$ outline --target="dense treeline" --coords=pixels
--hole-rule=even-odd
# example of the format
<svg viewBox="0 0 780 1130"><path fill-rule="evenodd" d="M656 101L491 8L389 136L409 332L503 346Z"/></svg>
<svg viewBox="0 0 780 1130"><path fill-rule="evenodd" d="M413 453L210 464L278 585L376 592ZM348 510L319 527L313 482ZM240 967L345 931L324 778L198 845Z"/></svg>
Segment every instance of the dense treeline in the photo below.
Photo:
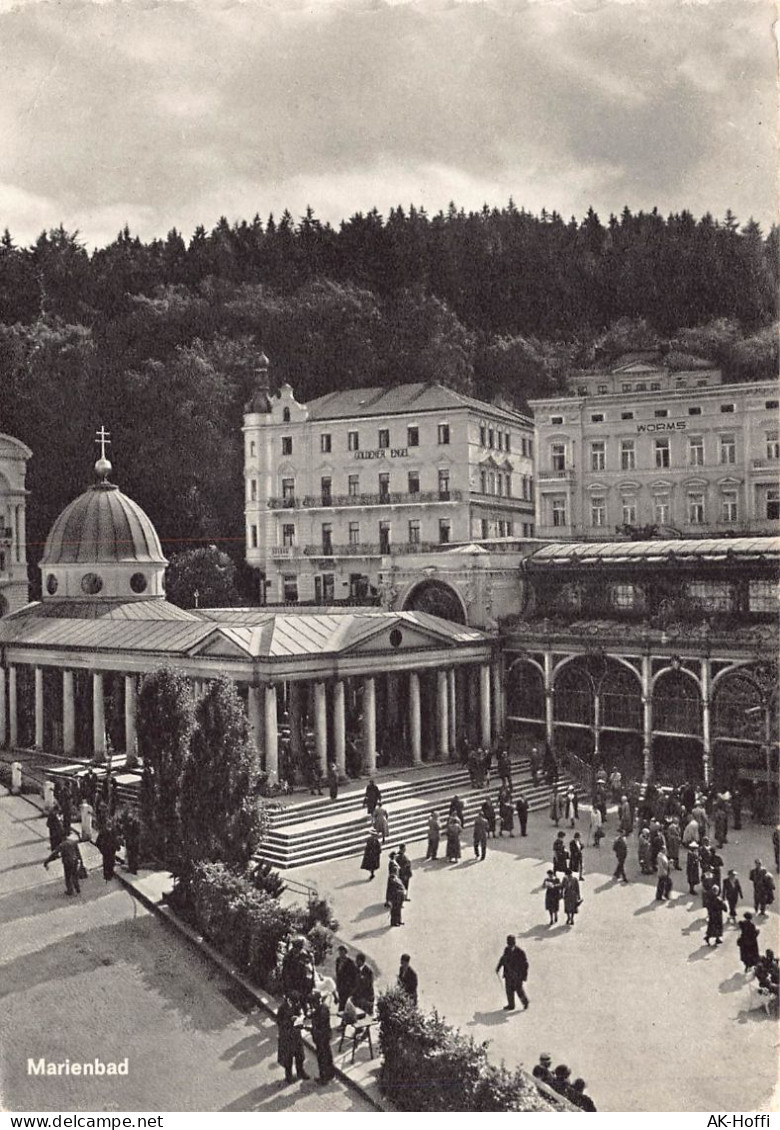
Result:
<svg viewBox="0 0 780 1130"><path fill-rule="evenodd" d="M522 406L528 398L560 387L568 370L608 361L626 349L662 347L673 366L700 355L722 365L728 379L758 379L776 374L775 311L779 231L764 236L752 220L740 228L736 219L628 212L603 224L591 210L581 222L519 211L511 204L468 214L453 207L432 218L417 209L355 215L335 229L308 212L297 224L290 215L197 229L188 244L177 231L146 244L125 229L111 245L88 253L76 234L59 229L43 233L32 247L17 247L8 232L0 241L0 427L31 445L29 529L32 562L53 519L81 483L88 484L93 431L102 421L113 431L115 478L152 516L170 552L195 542L216 542L242 556L241 414L261 347L272 359L272 379L291 381L300 400L340 387L435 379L487 399L498 394Z"/></svg>

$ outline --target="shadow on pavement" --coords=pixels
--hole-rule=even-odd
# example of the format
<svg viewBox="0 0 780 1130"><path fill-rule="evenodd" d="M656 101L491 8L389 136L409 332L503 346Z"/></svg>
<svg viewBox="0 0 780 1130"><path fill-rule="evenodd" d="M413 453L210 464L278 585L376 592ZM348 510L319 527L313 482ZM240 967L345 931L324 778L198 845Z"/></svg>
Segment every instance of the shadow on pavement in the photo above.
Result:
<svg viewBox="0 0 780 1130"><path fill-rule="evenodd" d="M257 1087L221 1109L225 1112L256 1111L288 1111L296 1109L302 1097L327 1094L328 1087L320 1087L313 1079L302 1083L294 1083L287 1086L278 1080ZM344 1093L350 1100L347 1110L364 1110L365 1102L347 1089Z"/></svg>
<svg viewBox="0 0 780 1130"><path fill-rule="evenodd" d="M522 1013L523 1009L519 1008L511 1012L500 1006L497 1009L489 1012L475 1012L472 1020L467 1022L467 1027L484 1026L490 1027L505 1023L515 1014Z"/></svg>
<svg viewBox="0 0 780 1130"><path fill-rule="evenodd" d="M116 887L106 885L102 879L93 884L91 879L81 880L81 894L68 898L65 893L64 878L52 869L49 873L49 879L41 885L0 895L0 922L7 926L13 922L52 912L57 909L95 902L99 898L116 891Z"/></svg>
<svg viewBox="0 0 780 1130"><path fill-rule="evenodd" d="M367 918L373 917L381 913L385 913L386 909L384 904L376 903L363 908L356 917L351 920L354 922L358 922Z"/></svg>
<svg viewBox="0 0 780 1130"><path fill-rule="evenodd" d="M729 993L737 991L745 987L746 983L746 975L741 972L736 972L730 977L721 982L718 987L720 993Z"/></svg>

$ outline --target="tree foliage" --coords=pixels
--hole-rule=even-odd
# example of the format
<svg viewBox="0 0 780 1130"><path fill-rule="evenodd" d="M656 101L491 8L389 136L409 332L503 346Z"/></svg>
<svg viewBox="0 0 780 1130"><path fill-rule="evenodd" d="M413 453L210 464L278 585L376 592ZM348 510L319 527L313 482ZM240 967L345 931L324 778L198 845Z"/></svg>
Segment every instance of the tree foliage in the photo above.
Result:
<svg viewBox="0 0 780 1130"><path fill-rule="evenodd" d="M234 606L240 599L235 585L236 567L232 559L213 545L183 551L171 556L166 574L166 595L171 602L185 608L201 607L205 608Z"/></svg>

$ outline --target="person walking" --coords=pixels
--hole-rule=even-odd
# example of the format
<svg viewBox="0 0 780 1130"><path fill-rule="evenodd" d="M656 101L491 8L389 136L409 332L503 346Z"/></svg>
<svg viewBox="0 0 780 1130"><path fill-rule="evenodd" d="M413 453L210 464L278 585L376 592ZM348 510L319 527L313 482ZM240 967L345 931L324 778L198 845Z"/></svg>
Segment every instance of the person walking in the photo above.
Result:
<svg viewBox="0 0 780 1130"><path fill-rule="evenodd" d="M539 783L539 773L541 762L541 758L537 746L532 746L529 760L533 786L537 786Z"/></svg>
<svg viewBox="0 0 780 1130"><path fill-rule="evenodd" d="M580 881L584 880L583 867L583 846L581 840L580 832L575 833L569 845L569 865L573 874L577 876Z"/></svg>
<svg viewBox="0 0 780 1130"><path fill-rule="evenodd" d="M373 817L373 828L381 835L382 843L386 842L389 832L389 822L387 812L383 805L379 802L374 810Z"/></svg>
<svg viewBox="0 0 780 1130"><path fill-rule="evenodd" d="M400 987L410 999L415 1006L418 1004L418 978L417 974L410 964L411 959L409 954L403 953L400 959L400 967L398 975L398 983Z"/></svg>
<svg viewBox="0 0 780 1130"><path fill-rule="evenodd" d="M730 869L723 883L723 896L728 906L729 914L729 918L732 922L736 922L736 914L737 904L740 899L744 897L737 873L735 869Z"/></svg>
<svg viewBox="0 0 780 1130"><path fill-rule="evenodd" d="M399 867L396 861L396 852L390 852L388 859L388 866L385 896L385 907L390 907L391 903L391 883L399 874Z"/></svg>
<svg viewBox="0 0 780 1130"><path fill-rule="evenodd" d="M688 846L686 865L686 876L689 886L689 894L696 895L696 886L701 882L701 878L698 843L692 842Z"/></svg>
<svg viewBox="0 0 780 1130"><path fill-rule="evenodd" d="M553 788L550 797L549 809L550 819L555 823L556 827L559 825L560 816L558 798L557 789Z"/></svg>
<svg viewBox="0 0 780 1130"><path fill-rule="evenodd" d="M728 841L728 816L725 801L721 798L714 813L713 826L716 848L721 849Z"/></svg>
<svg viewBox="0 0 780 1130"><path fill-rule="evenodd" d="M357 953L355 960L357 971L357 984L352 996L355 1005L366 1014L373 1014L375 999L374 976L373 972L366 962L366 956L362 953Z"/></svg>
<svg viewBox="0 0 780 1130"><path fill-rule="evenodd" d="M739 924L738 929L737 945L743 965L746 973L757 964L759 957L758 939L760 932L753 922L753 915L749 912L744 912L743 919Z"/></svg>
<svg viewBox="0 0 780 1130"><path fill-rule="evenodd" d="M565 837L565 832L560 831L553 843L552 852L552 859L554 871L565 874L569 867L569 854L566 848Z"/></svg>
<svg viewBox="0 0 780 1130"><path fill-rule="evenodd" d="M285 1070L285 1084L291 1084L295 1078L292 1073L293 1066L295 1066L298 1079L309 1079L304 1067L305 1052L302 1036L304 1017L300 999L296 993L290 993L283 998L276 1015L278 1034L277 1061Z"/></svg>
<svg viewBox="0 0 780 1130"><path fill-rule="evenodd" d="M754 894L754 910L761 915L766 915L766 907L774 901L775 884L771 876L760 860L756 858L754 867L749 874L749 878L753 884Z"/></svg>
<svg viewBox="0 0 780 1130"><path fill-rule="evenodd" d="M388 890L390 913L390 926L394 927L403 925L402 914L403 906L406 898L406 894L404 886L399 876L395 874L388 880Z"/></svg>
<svg viewBox="0 0 780 1130"><path fill-rule="evenodd" d="M381 842L379 833L372 828L364 847L364 851L361 865L361 869L369 872L369 881L374 879L375 873L378 869L380 865L381 851Z"/></svg>
<svg viewBox="0 0 780 1130"><path fill-rule="evenodd" d="M580 893L580 887L577 879L569 869L564 878L562 885L562 892L564 907L567 916L566 925L570 926L574 926L574 918L582 901Z"/></svg>
<svg viewBox="0 0 780 1130"><path fill-rule="evenodd" d="M474 819L473 828L473 842L475 858L483 862L486 856L488 827L486 819L482 813L478 812Z"/></svg>
<svg viewBox="0 0 780 1130"><path fill-rule="evenodd" d="M398 866L398 875L404 887L406 900L410 902L409 887L413 872L411 863L406 853L406 846L401 844L396 855L396 862Z"/></svg>
<svg viewBox="0 0 780 1130"><path fill-rule="evenodd" d="M633 830L633 814L627 795L622 795L620 801L618 813L619 826L625 835L630 835Z"/></svg>
<svg viewBox="0 0 780 1130"><path fill-rule="evenodd" d="M358 976L356 964L348 954L347 948L343 945L339 945L335 965L336 994L339 1010L343 1010L347 1001L356 988Z"/></svg>
<svg viewBox="0 0 780 1130"><path fill-rule="evenodd" d="M429 817L427 827L427 843L426 860L433 860L437 859L440 840L441 830L438 816L436 811L432 810Z"/></svg>
<svg viewBox="0 0 780 1130"><path fill-rule="evenodd" d="M370 778L366 788L363 802L363 806L366 807L369 816L373 817L374 812L381 799L381 793L374 780Z"/></svg>
<svg viewBox="0 0 780 1130"><path fill-rule="evenodd" d="M575 825L576 816L575 815L576 808L575 801L575 793L573 787L570 786L567 790L565 797L565 817L570 823L570 827L573 829Z"/></svg>
<svg viewBox="0 0 780 1130"><path fill-rule="evenodd" d="M673 819L667 827L666 832L667 852L669 859L675 870L681 870L680 861L680 854L681 838L679 826L676 820Z"/></svg>
<svg viewBox="0 0 780 1130"><path fill-rule="evenodd" d="M709 891L706 904L708 919L705 937L705 942L709 947L711 938L715 940L716 946L722 944L723 924L723 912L727 910L726 904L720 896L720 887L716 884Z"/></svg>
<svg viewBox="0 0 780 1130"><path fill-rule="evenodd" d="M331 1042L332 1036L330 1010L319 991L314 991L311 995L310 1025L318 1066L318 1084L325 1085L333 1080L335 1073Z"/></svg>
<svg viewBox="0 0 780 1130"><path fill-rule="evenodd" d="M514 812L511 791L508 786L502 786L498 795L498 800L500 824L499 835L500 838L506 830L511 838L514 836Z"/></svg>
<svg viewBox="0 0 780 1130"><path fill-rule="evenodd" d="M515 806L519 823L521 837L526 837L527 833L527 824L529 809L529 804L523 793L521 792L516 795Z"/></svg>
<svg viewBox="0 0 780 1130"><path fill-rule="evenodd" d="M524 988L524 984L528 978L529 967L525 952L516 945L516 936L508 935L506 941L506 946L496 968L496 974L503 972L507 1001L504 1010L515 1010L515 993L518 997L526 1010L529 1006L529 1001Z"/></svg>
<svg viewBox="0 0 780 1130"><path fill-rule="evenodd" d="M672 887L672 880L671 875L670 862L666 851L662 849L659 851L656 862L657 870L657 878L656 893L655 897L657 901L668 901Z"/></svg>
<svg viewBox="0 0 780 1130"><path fill-rule="evenodd" d="M334 800L338 798L339 782L339 777L337 768L335 763L331 762L328 766L327 779L330 799Z"/></svg>
<svg viewBox="0 0 780 1130"><path fill-rule="evenodd" d="M551 926L557 923L561 896L561 886L555 874L554 870L550 869L547 873L546 877L543 883L543 887L545 894L545 908L549 915L549 921L548 925Z"/></svg>
<svg viewBox="0 0 780 1130"><path fill-rule="evenodd" d="M614 880L622 879L624 883L629 882L625 872L625 864L628 852L628 849L624 834L620 831L613 843L613 851L616 857L617 862L615 871L613 875Z"/></svg>
<svg viewBox="0 0 780 1130"><path fill-rule="evenodd" d="M496 813L491 800L488 798L483 802L481 810L487 822L490 835L494 838L496 837Z"/></svg>
<svg viewBox="0 0 780 1130"><path fill-rule="evenodd" d="M461 857L461 840L462 826L454 812L449 819L446 830L446 840L447 838L446 850L447 858L450 863L456 863Z"/></svg>
<svg viewBox="0 0 780 1130"><path fill-rule="evenodd" d="M457 794L450 801L449 811L448 815L451 817L454 813L462 826L465 825L464 804Z"/></svg>
<svg viewBox="0 0 780 1130"><path fill-rule="evenodd" d="M72 831L59 842L44 862L43 866L47 871L49 864L58 856L62 861L66 891L66 895L80 894L80 880L86 873L79 847L77 834Z"/></svg>
<svg viewBox="0 0 780 1130"><path fill-rule="evenodd" d="M683 846L688 847L693 843L698 843L700 838L700 827L698 821L691 815L689 820L684 829L682 837Z"/></svg>
<svg viewBox="0 0 780 1130"><path fill-rule="evenodd" d="M108 821L98 834L95 844L101 855L104 881L109 881L114 877L116 860L116 854L119 848L120 842L113 821Z"/></svg>
<svg viewBox="0 0 780 1130"><path fill-rule="evenodd" d="M641 874L652 874L651 855L651 836L649 828L643 828L639 835L637 845L638 860Z"/></svg>
<svg viewBox="0 0 780 1130"><path fill-rule="evenodd" d="M603 831L601 814L599 808L593 803L590 811L589 824L588 843L600 849L600 842L603 837Z"/></svg>
<svg viewBox="0 0 780 1130"><path fill-rule="evenodd" d="M50 851L53 852L66 836L61 818L59 805L55 802L48 815L46 821L50 843Z"/></svg>

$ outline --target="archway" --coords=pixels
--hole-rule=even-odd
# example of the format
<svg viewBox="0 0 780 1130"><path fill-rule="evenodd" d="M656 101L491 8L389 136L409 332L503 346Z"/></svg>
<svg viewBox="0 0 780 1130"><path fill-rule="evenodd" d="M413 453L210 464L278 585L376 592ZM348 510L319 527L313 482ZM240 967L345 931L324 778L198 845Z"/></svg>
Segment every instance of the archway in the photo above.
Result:
<svg viewBox="0 0 780 1130"><path fill-rule="evenodd" d="M683 669L677 668L662 672L655 683L652 702L654 735L652 750L655 779L661 783L678 784L685 780L703 781L702 705L700 689L696 680Z"/></svg>
<svg viewBox="0 0 780 1130"><path fill-rule="evenodd" d="M403 606L404 610L422 611L459 624L466 624L466 618L464 606L456 590L448 584L439 580L426 580L415 585L406 598Z"/></svg>

